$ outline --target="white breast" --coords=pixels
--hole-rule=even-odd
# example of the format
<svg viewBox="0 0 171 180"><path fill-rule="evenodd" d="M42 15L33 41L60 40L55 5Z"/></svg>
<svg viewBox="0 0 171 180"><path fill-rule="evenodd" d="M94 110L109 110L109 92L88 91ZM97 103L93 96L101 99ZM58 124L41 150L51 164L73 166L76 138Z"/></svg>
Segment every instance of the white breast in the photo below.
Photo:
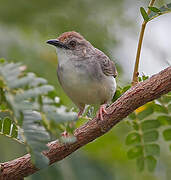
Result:
<svg viewBox="0 0 171 180"><path fill-rule="evenodd" d="M71 60L64 52L63 54L60 50L60 53L58 53L58 77L63 88L65 92L72 100L75 104L80 104L78 103L87 104L99 104L106 103L111 100L116 90L116 82L114 77L112 76L107 76L103 74L100 70L93 73L92 74L94 68L95 70L93 63L90 64L86 62L74 60Z"/></svg>

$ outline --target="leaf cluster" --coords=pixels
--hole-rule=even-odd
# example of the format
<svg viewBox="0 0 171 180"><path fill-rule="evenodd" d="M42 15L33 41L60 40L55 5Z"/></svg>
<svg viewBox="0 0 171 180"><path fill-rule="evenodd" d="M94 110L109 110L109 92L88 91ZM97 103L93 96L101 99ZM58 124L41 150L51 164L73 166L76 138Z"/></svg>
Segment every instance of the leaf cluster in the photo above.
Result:
<svg viewBox="0 0 171 180"><path fill-rule="evenodd" d="M143 18L145 22L151 21L153 19L159 16L164 14L169 13L171 12L171 3L167 4L159 8L155 7L149 7L147 8L151 11L149 15L143 7L140 7L140 11Z"/></svg>
<svg viewBox="0 0 171 180"><path fill-rule="evenodd" d="M68 142L73 142L75 139L72 134L73 128L74 127L70 128L70 122L77 119L76 113L69 111L65 106L61 106L59 97L57 97L53 86L47 84L47 80L43 78L38 77L33 73L26 73L25 71L26 67L21 65L20 63L9 63L1 58L0 63L0 134L7 136L25 144L28 151L32 155L32 159L37 168L41 168L49 164L49 160L41 152L48 149L47 148L46 144L51 140L58 138L61 140ZM68 140L65 138L60 138L62 132L66 130L71 133Z"/></svg>
<svg viewBox="0 0 171 180"><path fill-rule="evenodd" d="M126 140L126 145L130 146L129 151L128 149L127 155L129 159L136 159L138 170L143 171L145 167L146 166L149 171L151 171L155 170L157 163L157 159L160 155L160 147L159 138L166 142L167 140L170 144L171 138L171 126L170 128L171 122L171 92L154 101L146 104L143 106L139 108L131 114L130 114L128 118L128 122L131 126L133 130L127 135Z"/></svg>

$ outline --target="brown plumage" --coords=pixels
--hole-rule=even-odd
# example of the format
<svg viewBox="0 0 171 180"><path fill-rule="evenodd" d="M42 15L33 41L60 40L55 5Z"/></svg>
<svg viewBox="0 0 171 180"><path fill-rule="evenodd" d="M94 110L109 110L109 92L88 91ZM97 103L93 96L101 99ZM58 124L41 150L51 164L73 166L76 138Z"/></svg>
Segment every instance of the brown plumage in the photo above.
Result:
<svg viewBox="0 0 171 180"><path fill-rule="evenodd" d="M59 81L66 94L70 97L73 102L79 107L80 111L78 116L82 114L83 111L86 104L101 104L100 108L97 114L97 118L103 120L103 113L107 113L105 109L106 104L110 102L116 90L116 84L115 79L117 72L114 62L109 59L103 52L95 48L77 32L72 31L70 32L66 32L61 35L55 40L49 40L47 43L54 45L57 49L58 61L58 67L57 72Z"/></svg>
<svg viewBox="0 0 171 180"><path fill-rule="evenodd" d="M66 40L72 38L70 37L74 38L73 37L80 39L83 39L83 36L82 36L78 33L74 31L70 31L72 32L65 32L60 35L57 39L62 42L64 42Z"/></svg>

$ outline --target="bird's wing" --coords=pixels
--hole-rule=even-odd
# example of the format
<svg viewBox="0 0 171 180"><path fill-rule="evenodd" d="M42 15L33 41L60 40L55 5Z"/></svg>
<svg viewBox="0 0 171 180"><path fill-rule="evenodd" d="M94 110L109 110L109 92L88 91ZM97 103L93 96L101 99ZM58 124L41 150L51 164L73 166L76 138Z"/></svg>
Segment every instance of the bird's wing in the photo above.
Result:
<svg viewBox="0 0 171 180"><path fill-rule="evenodd" d="M99 50L97 50L97 58L100 63L101 68L104 74L108 76L112 76L116 77L118 73L117 74L117 70L114 62L107 57L104 53Z"/></svg>

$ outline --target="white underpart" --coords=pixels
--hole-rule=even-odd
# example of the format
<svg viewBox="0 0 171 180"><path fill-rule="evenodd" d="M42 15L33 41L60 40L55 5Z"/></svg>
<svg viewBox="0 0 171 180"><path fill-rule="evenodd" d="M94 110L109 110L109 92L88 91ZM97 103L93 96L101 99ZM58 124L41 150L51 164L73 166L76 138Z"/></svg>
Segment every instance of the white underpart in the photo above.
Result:
<svg viewBox="0 0 171 180"><path fill-rule="evenodd" d="M90 68L87 64L81 61L71 60L71 55L74 59L74 56L65 52L67 51L65 50L60 49L59 52L57 48L57 51L59 67L63 70L59 72L60 76L61 84L65 92L78 107L80 103L81 104L99 104L106 103L110 102L116 90L116 82L114 77L112 76L107 76L103 74L101 70L95 72L95 75L91 73ZM101 72L101 78L102 79L98 80L93 76L99 76Z"/></svg>

